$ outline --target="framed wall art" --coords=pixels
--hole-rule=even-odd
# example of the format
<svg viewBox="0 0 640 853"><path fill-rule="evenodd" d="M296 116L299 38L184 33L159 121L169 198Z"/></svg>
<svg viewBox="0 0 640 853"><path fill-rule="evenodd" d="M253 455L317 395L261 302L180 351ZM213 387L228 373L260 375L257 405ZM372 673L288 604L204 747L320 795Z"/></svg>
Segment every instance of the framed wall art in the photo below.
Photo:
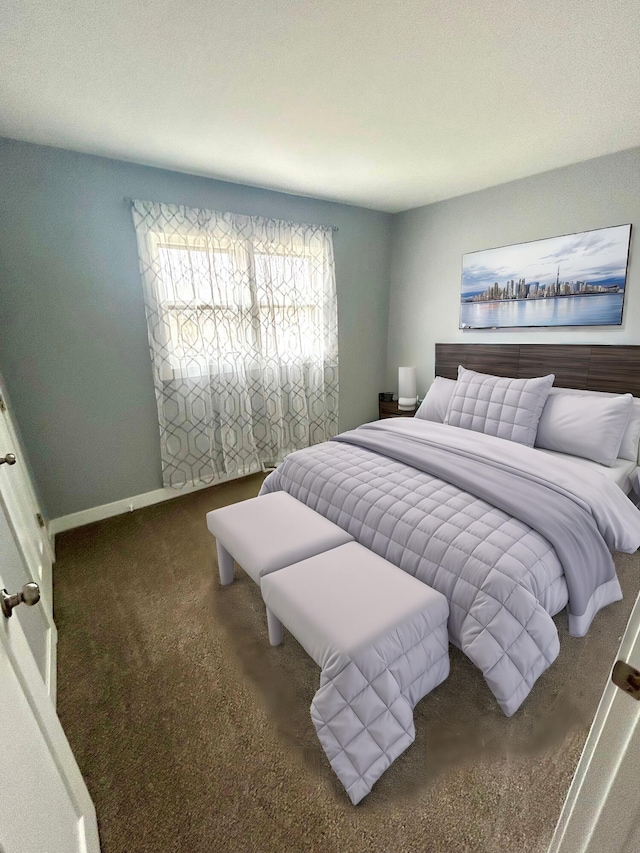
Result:
<svg viewBox="0 0 640 853"><path fill-rule="evenodd" d="M463 255L460 318L460 329L574 326L604 326L621 325L628 264L631 224L626 224L498 248L479 251Z"/></svg>

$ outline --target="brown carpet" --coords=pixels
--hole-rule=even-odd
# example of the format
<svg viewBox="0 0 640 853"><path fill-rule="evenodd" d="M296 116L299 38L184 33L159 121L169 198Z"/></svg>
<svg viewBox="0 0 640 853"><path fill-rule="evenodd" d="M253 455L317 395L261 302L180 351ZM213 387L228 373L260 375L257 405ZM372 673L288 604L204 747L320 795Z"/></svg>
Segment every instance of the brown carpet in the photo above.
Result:
<svg viewBox="0 0 640 853"><path fill-rule="evenodd" d="M514 718L505 719L477 670L453 646L451 677L415 708L417 740L391 767L358 808L351 805L322 753L308 712L317 687L319 670L289 634L279 649L269 647L262 601L257 586L239 569L234 584L222 589L215 574L214 543L204 524L207 510L257 494L261 475L199 492L57 536L55 575L56 622L59 630L59 714L97 808L103 853L284 853L362 853L366 851L440 853L542 853L547 847L639 585L640 555L615 555L626 598L598 615L586 639L568 637L564 613L556 618L561 637L561 654Z"/></svg>

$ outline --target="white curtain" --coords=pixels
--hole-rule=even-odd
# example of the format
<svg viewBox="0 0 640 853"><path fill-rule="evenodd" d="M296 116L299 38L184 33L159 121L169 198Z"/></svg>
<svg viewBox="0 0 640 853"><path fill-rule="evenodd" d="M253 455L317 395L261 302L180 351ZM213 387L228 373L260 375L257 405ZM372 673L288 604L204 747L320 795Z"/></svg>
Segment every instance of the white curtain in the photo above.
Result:
<svg viewBox="0 0 640 853"><path fill-rule="evenodd" d="M337 311L332 235L330 228L134 200L132 209L138 244L160 428L164 485L178 488L248 474L278 463L290 452L331 438L337 431L338 405L338 360Z"/></svg>

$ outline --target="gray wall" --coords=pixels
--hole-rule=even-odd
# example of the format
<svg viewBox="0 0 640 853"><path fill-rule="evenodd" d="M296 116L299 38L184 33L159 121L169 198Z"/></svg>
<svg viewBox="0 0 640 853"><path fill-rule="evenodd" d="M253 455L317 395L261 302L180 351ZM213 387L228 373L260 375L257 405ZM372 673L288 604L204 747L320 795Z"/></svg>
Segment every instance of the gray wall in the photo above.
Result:
<svg viewBox="0 0 640 853"><path fill-rule="evenodd" d="M340 427L346 429L377 416L377 391L396 388L398 365L417 364L421 393L433 378L435 341L503 342L640 343L640 259L631 257L623 325L618 328L592 328L462 332L458 327L461 256L465 252L628 222L640 226L640 148L598 159L393 216L371 211L54 149L0 139L0 362L46 512L52 518L160 488L161 484L158 429L134 232L125 196L339 226L334 238L338 291L340 350Z"/></svg>
<svg viewBox="0 0 640 853"><path fill-rule="evenodd" d="M640 227L640 148L596 159L400 214L394 217L387 373L388 389L397 389L397 366L417 365L419 394L423 395L434 375L434 346L436 342L504 343L508 342L640 344L640 253L632 251L638 235L633 232ZM622 327L463 331L458 329L462 254L469 252L629 222L633 224L631 253Z"/></svg>
<svg viewBox="0 0 640 853"><path fill-rule="evenodd" d="M125 196L291 220L339 226L334 238L338 295L340 366L340 427L346 429L377 416L377 396L385 372L391 225L392 217L388 214L23 143L0 139L0 362L47 514L53 518L162 487L158 427L134 230Z"/></svg>

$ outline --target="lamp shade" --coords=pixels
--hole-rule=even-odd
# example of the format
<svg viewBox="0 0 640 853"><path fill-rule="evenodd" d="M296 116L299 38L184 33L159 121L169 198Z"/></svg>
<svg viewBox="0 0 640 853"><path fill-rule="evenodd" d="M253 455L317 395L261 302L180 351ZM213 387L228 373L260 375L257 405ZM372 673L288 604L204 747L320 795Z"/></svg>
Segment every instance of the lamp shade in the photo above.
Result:
<svg viewBox="0 0 640 853"><path fill-rule="evenodd" d="M411 410L415 408L417 400L417 392L416 367L399 367L398 380L398 409L403 410Z"/></svg>

